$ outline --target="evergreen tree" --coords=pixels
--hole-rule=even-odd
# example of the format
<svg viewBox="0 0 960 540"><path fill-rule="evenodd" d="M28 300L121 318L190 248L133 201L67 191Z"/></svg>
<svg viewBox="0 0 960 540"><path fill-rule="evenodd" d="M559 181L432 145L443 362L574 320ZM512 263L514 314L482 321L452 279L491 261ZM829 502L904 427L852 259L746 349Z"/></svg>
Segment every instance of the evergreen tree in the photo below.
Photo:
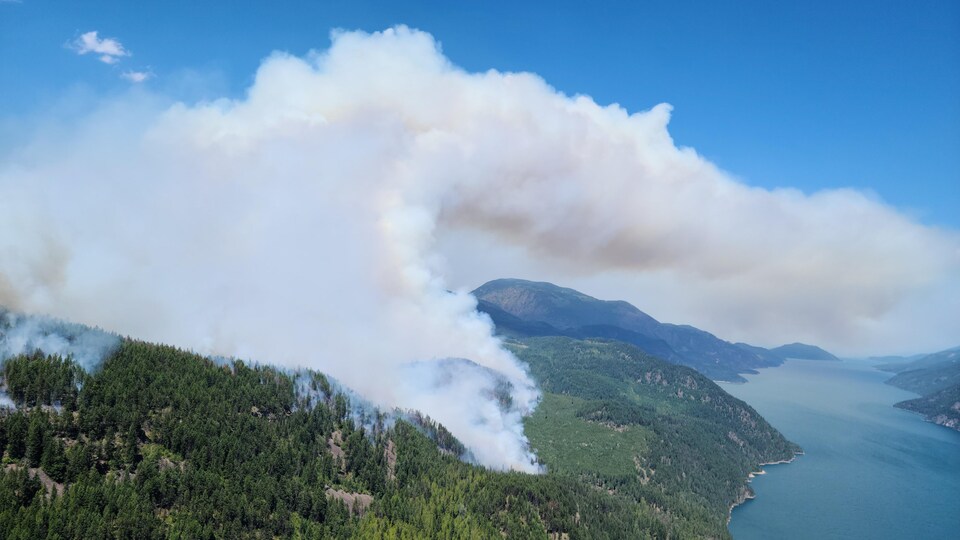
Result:
<svg viewBox="0 0 960 540"><path fill-rule="evenodd" d="M0 412L0 458L6 450L8 440L7 433L7 417Z"/></svg>
<svg viewBox="0 0 960 540"><path fill-rule="evenodd" d="M31 467L39 467L44 448L47 427L46 416L39 411L35 411L30 417L29 428L27 436L25 457Z"/></svg>
<svg viewBox="0 0 960 540"><path fill-rule="evenodd" d="M67 465L67 461L63 444L58 438L50 437L47 440L41 461L41 467L54 481L63 483L66 479Z"/></svg>
<svg viewBox="0 0 960 540"><path fill-rule="evenodd" d="M23 408L0 420L0 429L6 429L9 458L35 458L50 478L67 485L62 497L50 497L24 466L0 469L0 538L357 538L546 538L727 538L725 514L696 513L699 506L677 501L676 492L632 493L629 479L493 472L458 460L464 448L443 426L423 416L411 415L411 421L384 422L379 413L352 416L346 395L334 393L321 375L306 375L306 383L276 369L234 362L225 366L177 349L127 340L93 375L82 375L74 412ZM24 361L17 364L18 388L43 399L69 399L69 393L47 392L60 384L56 372L70 373L71 359L57 364L38 354L29 360L51 367L40 370ZM646 423L655 410L597 398L578 405L576 418L613 423ZM22 374L44 372L37 385ZM665 431L662 440L688 435Z"/></svg>
<svg viewBox="0 0 960 540"><path fill-rule="evenodd" d="M29 426L29 421L22 412L18 411L9 417L6 423L8 427L8 454L13 459L19 459L23 458L26 452L26 444Z"/></svg>
<svg viewBox="0 0 960 540"><path fill-rule="evenodd" d="M123 446L123 454L122 458L124 463L134 465L138 463L140 458L138 444L137 428L135 424L130 424L127 429L124 437Z"/></svg>
<svg viewBox="0 0 960 540"><path fill-rule="evenodd" d="M92 461L91 448L89 444L78 443L69 448L66 452L67 463L66 474L66 480L70 482L76 481L80 476L88 471L92 465Z"/></svg>

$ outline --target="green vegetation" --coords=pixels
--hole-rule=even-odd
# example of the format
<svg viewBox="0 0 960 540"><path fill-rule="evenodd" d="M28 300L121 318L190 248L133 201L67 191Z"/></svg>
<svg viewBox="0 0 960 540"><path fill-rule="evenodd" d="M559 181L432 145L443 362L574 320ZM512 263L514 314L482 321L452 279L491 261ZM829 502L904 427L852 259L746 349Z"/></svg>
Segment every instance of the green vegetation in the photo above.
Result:
<svg viewBox="0 0 960 540"><path fill-rule="evenodd" d="M896 364L887 364L879 367L884 370L898 372L886 383L922 395L922 397L898 403L894 406L922 414L930 421L960 431L960 348L953 348L944 351L924 356L912 361Z"/></svg>
<svg viewBox="0 0 960 540"><path fill-rule="evenodd" d="M749 406L729 395L714 383L692 369L667 363L622 342L553 337L524 339L508 343L515 353L530 366L531 372L545 393L543 401L526 423L526 432L539 456L551 471L580 479L634 500L652 503L703 527L697 534L724 536L728 508L738 501L746 487L745 478L762 463L791 459L800 448L786 440Z"/></svg>
<svg viewBox="0 0 960 540"><path fill-rule="evenodd" d="M924 395L960 384L960 362L933 366L928 368L905 371L899 373L886 382L901 389Z"/></svg>
<svg viewBox="0 0 960 540"><path fill-rule="evenodd" d="M472 292L478 300L478 310L489 315L501 336L512 338L522 338L544 336L562 336L580 339L613 339L634 345L647 353L672 363L690 366L713 379L746 382L740 373L756 373L755 368L780 365L784 358L765 349L727 342L705 331L690 326L662 323L625 301L603 301L571 289L544 282L535 282L517 279L497 279L484 284Z"/></svg>
<svg viewBox="0 0 960 540"><path fill-rule="evenodd" d="M532 417L527 420L525 431L537 450L540 460L548 465L551 471L576 475L583 470L610 477L636 474L636 468L631 454L641 452L646 448L648 432L631 426L618 429L597 422L585 421L580 413L584 406L589 403L577 397L547 393Z"/></svg>
<svg viewBox="0 0 960 540"><path fill-rule="evenodd" d="M903 369L886 382L889 384L922 395L929 394L955 385L960 384L960 351L955 349L929 355L905 365Z"/></svg>
<svg viewBox="0 0 960 540"><path fill-rule="evenodd" d="M314 373L292 375L267 367L252 367L238 361L223 365L174 348L125 340L95 373L81 375L75 410L44 406L63 396L63 377L44 376L18 399L19 409L0 412L0 448L5 466L0 474L0 539L130 538L503 538L675 538L728 536L721 523L690 511L676 512L661 499L644 499L610 481L609 492L573 474L554 473L542 475L494 472L461 462L453 456L460 444L439 426L422 417L391 423L386 416L370 412L361 426L351 415L347 396L334 392L324 376ZM619 408L576 398L567 413L572 422L608 430L583 418L630 420L639 409ZM12 358L13 373L80 373L72 360L34 355ZM622 462L605 473L616 479L632 472ZM11 389L24 387L11 379L6 382ZM625 437L650 434L625 430ZM448 451L441 451L431 436L442 442ZM646 439L629 439L631 446Z"/></svg>
<svg viewBox="0 0 960 540"><path fill-rule="evenodd" d="M8 394L17 406L26 406L62 404L69 409L75 407L80 385L83 383L84 371L70 359L64 359L58 356L46 356L40 350L30 355L23 355L9 359L3 365L2 373Z"/></svg>
<svg viewBox="0 0 960 540"><path fill-rule="evenodd" d="M922 414L929 420L937 424L960 431L960 384L955 384L918 398L898 403L894 406Z"/></svg>

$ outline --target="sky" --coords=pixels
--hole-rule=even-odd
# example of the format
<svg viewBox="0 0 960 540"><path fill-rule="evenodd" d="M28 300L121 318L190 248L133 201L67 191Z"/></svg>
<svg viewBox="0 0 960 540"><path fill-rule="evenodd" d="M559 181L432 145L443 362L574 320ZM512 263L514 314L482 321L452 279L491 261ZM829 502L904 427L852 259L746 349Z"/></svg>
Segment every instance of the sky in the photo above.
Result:
<svg viewBox="0 0 960 540"><path fill-rule="evenodd" d="M58 2L25 0L0 2L0 83L4 96L0 117L22 118L63 104L67 96L91 101L124 89L123 72L150 72L149 85L173 97L187 99L242 94L260 61L275 49L299 55L329 46L329 31L334 28L376 31L400 23L429 32L440 42L446 55L467 70L533 71L565 94L587 94L600 103L618 103L635 112L665 101L676 107L670 130L678 144L691 147L747 183L768 187L795 187L805 191L848 186L870 191L928 224L960 228L960 48L960 5L953 1L784 2L611 2L607 3L555 2L546 10L541 3L463 2L453 9L448 2ZM92 29L119 40L132 54L111 67L76 55L63 45Z"/></svg>
<svg viewBox="0 0 960 540"><path fill-rule="evenodd" d="M82 137L102 137L107 147L120 135L102 133L135 117L150 123L155 111L178 106L200 109L220 98L249 99L265 59L278 50L302 59L332 46L331 30L378 32L401 24L428 33L444 59L468 73L532 73L563 97L588 96L593 103L635 114L677 167L697 168L716 185L705 193L724 198L732 181L736 204L717 204L722 216L708 216L704 192L673 203L675 211L703 214L703 227L655 225L683 248L705 253L691 260L638 232L641 223L599 224L611 201L589 201L597 207L556 207L570 213L586 234L574 256L602 262L584 266L553 245L563 227L539 215L530 223L478 197L455 206L467 218L431 220L438 253L446 260L429 269L452 288L472 288L491 278L512 276L555 281L604 298L626 299L663 321L694 324L726 338L771 346L793 338L814 341L848 354L913 353L957 344L960 289L956 237L960 222L960 6L955 2L669 2L551 3L464 2L454 8L447 2L56 2L0 0L0 160L22 167L23 148L73 148ZM614 252L618 245L628 252L636 240L650 257L639 262ZM616 130L617 120L592 110L598 129ZM660 127L661 103L672 105L668 128ZM788 208L766 220L759 208ZM912 274L906 274L900 257L917 261ZM709 167L679 152L690 147ZM851 265L844 253L861 255L862 266ZM514 219L506 229L490 222L495 219ZM729 247L722 255L711 253L711 246ZM625 180L606 187L630 190ZM746 248L729 240L751 238ZM40 309L58 296L31 304ZM889 232L890 242L870 236ZM741 221L730 213L749 210ZM510 183L493 185L509 193ZM546 90L536 99L553 100Z"/></svg>

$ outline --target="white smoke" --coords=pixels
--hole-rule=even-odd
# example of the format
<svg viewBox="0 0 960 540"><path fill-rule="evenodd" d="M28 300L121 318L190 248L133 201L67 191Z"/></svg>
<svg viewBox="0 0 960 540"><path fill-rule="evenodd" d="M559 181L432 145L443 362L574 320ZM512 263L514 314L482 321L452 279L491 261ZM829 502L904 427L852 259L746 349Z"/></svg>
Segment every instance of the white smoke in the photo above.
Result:
<svg viewBox="0 0 960 540"><path fill-rule="evenodd" d="M71 358L88 371L95 369L120 343L119 336L103 331L42 316L30 316L6 311L0 308L0 364L9 358L23 354L30 354L38 350L47 355L57 355Z"/></svg>
<svg viewBox="0 0 960 540"><path fill-rule="evenodd" d="M430 35L400 27L374 34L338 33L328 51L301 59L278 53L264 61L245 98L156 109L155 100L133 98L108 104L69 133L40 137L8 156L0 168L0 304L32 312L42 312L196 350L314 368L329 373L383 407L419 408L446 426L487 466L534 470L519 418L537 404L538 394L524 368L493 337L489 320L475 312L475 300L463 290L447 292L446 265L435 246L437 235L452 230L484 230L527 250L596 270L669 271L701 280L738 280L772 290L789 281L794 292L823 284L847 316L871 316L897 304L897 299L958 269L957 236L924 228L858 193L838 190L809 197L793 191L771 192L739 185L689 149L677 149L667 131L668 105L631 115L617 106L601 107L588 98L562 96L533 74L467 73L450 64ZM511 404L491 398L492 378L462 369L455 378L431 376L445 384L422 384L423 368L409 369L410 363L462 357L500 374L511 386Z"/></svg>

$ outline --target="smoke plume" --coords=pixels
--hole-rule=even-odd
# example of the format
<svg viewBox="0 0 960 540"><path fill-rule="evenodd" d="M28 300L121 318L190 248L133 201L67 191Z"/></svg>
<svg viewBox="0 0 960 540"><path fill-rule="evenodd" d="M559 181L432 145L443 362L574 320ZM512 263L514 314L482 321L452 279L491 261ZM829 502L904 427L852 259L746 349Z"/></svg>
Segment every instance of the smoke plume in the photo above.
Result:
<svg viewBox="0 0 960 540"><path fill-rule="evenodd" d="M0 363L13 356L32 353L40 349L45 355L58 355L64 357L70 357L88 371L96 368L120 343L120 337L104 331L41 316L30 316L6 311L0 307Z"/></svg>
<svg viewBox="0 0 960 540"><path fill-rule="evenodd" d="M437 236L448 231L482 231L537 257L555 258L587 270L670 271L698 282L733 280L759 284L788 305L805 294L776 292L775 283L827 290L845 316L870 317L896 306L901 297L957 271L957 236L921 226L856 191L831 191L809 196L789 190L771 192L738 184L690 149L675 147L666 128L671 108L662 104L639 114L560 94L535 75L463 71L447 61L430 35L400 27L374 34L337 33L329 50L300 58L278 53L265 60L243 99L158 107L159 100L133 96L111 102L67 132L43 134L8 155L0 167L0 304L34 313L44 313L205 352L324 370L383 407L419 408L449 428L485 466L535 471L520 420L535 406L539 395L523 366L492 335L491 321L475 312L475 299L463 290L448 291L447 262L436 249ZM469 358L479 369L449 368L448 358ZM498 399L506 387L512 399Z"/></svg>

